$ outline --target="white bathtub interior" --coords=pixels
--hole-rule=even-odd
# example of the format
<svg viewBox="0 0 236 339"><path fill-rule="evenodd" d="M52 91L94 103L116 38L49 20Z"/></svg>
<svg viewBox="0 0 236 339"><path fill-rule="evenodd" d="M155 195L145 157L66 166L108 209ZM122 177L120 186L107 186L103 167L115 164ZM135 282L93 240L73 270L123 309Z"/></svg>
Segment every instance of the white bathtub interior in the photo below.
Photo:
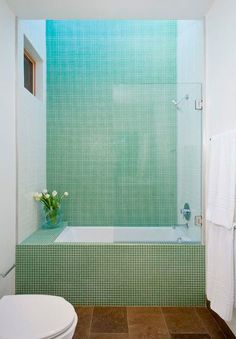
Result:
<svg viewBox="0 0 236 339"><path fill-rule="evenodd" d="M130 227L100 226L68 226L62 231L55 241L57 243L67 242L72 243L160 243L164 242L177 243L185 243L200 242L200 235L198 238L195 234L194 238L190 236L187 226L175 227Z"/></svg>

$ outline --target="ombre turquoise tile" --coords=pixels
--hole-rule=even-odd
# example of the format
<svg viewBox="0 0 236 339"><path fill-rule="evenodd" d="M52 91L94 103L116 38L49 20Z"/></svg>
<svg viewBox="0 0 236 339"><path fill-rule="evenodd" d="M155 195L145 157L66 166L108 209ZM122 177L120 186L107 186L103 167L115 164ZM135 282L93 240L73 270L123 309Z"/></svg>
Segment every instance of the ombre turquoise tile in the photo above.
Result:
<svg viewBox="0 0 236 339"><path fill-rule="evenodd" d="M70 225L159 225L176 223L177 204L176 181L176 113L171 101L176 95L176 21L90 20L76 21L47 21L47 176L48 188L60 191L69 191L70 197L66 203L64 213Z"/></svg>

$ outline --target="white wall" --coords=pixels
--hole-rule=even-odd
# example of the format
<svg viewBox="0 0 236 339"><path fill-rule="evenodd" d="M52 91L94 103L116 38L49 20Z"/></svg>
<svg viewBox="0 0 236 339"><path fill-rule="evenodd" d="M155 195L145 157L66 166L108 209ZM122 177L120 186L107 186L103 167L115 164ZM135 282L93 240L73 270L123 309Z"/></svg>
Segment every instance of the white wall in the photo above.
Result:
<svg viewBox="0 0 236 339"><path fill-rule="evenodd" d="M1 189L0 200L0 212L1 216L0 223L0 273L5 272L15 261L15 248L16 226L15 220L16 204L16 173L15 150L15 18L13 14L7 6L5 0L0 0L0 42L1 46L0 69L0 185ZM0 277L0 296L14 292L14 270L4 279Z"/></svg>
<svg viewBox="0 0 236 339"><path fill-rule="evenodd" d="M82 1L74 0L56 0L52 1L44 0L8 0L9 3L17 16L23 19L44 19L48 18L55 19L68 19L72 18L77 19L178 19L197 19L202 18L214 0L131 0L108 0L110 1L104 0L97 1L91 0Z"/></svg>
<svg viewBox="0 0 236 339"><path fill-rule="evenodd" d="M236 4L235 0L216 0L215 4L209 12L206 19L207 67L207 131L209 136L225 131L236 128L236 107L235 103L236 93L236 45L235 41L236 27L236 20L235 16L236 10Z"/></svg>
<svg viewBox="0 0 236 339"><path fill-rule="evenodd" d="M40 222L40 215L38 205L33 199L33 192L40 191L46 186L46 61L46 48L45 21L30 21L18 20L17 53L17 130L18 152L18 243L23 240L37 228ZM24 47L24 37L27 37L27 47L32 55L37 59L36 76L36 96L33 96L29 91L24 88L23 61Z"/></svg>
<svg viewBox="0 0 236 339"><path fill-rule="evenodd" d="M236 130L236 107L235 103L236 93L236 41L235 37L236 33L236 21L235 17L236 9L236 4L235 0L216 0L213 6L206 17L206 86L207 108L207 141L210 136L233 129ZM234 333L236 334L236 311L233 319L229 324Z"/></svg>
<svg viewBox="0 0 236 339"><path fill-rule="evenodd" d="M201 99L202 85L204 81L204 24L203 20L190 20L186 21L178 21L177 28L177 99L179 100L187 94L189 95L189 99L182 102L180 106L180 110L176 110L177 120L177 179L178 187L177 202L178 223L185 222L182 216L179 212L183 207L185 202L189 202L192 213L190 224L189 234L192 239L197 241L201 241L201 228L194 225L194 216L201 215L202 211L201 172L201 141L202 137L201 130L201 111L195 110L195 100Z"/></svg>

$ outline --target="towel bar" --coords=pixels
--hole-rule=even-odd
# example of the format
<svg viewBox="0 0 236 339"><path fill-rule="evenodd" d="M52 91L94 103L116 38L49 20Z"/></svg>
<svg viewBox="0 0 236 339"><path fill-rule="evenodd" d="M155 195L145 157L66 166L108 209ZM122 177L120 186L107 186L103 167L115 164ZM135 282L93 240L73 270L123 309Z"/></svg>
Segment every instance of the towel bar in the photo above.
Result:
<svg viewBox="0 0 236 339"><path fill-rule="evenodd" d="M1 277L4 278L15 268L15 264L14 264L5 272L0 274Z"/></svg>

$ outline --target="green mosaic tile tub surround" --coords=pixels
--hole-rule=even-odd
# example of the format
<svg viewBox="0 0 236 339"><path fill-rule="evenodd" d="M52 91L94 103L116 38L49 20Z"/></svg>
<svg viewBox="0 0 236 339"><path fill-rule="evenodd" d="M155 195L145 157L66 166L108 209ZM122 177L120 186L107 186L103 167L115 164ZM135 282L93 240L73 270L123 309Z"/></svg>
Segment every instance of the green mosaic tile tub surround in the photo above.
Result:
<svg viewBox="0 0 236 339"><path fill-rule="evenodd" d="M62 229L54 230L39 230L17 247L16 256L16 293L21 294L28 294L33 293L59 295L64 297L75 305L123 305L148 306L152 305L169 306L201 306L205 304L205 271L204 246L197 244L113 244L57 243L53 242Z"/></svg>
<svg viewBox="0 0 236 339"><path fill-rule="evenodd" d="M47 21L47 188L70 192L70 199L64 203L64 216L70 225L109 225L126 226L170 225L176 223L177 199L176 184L176 110L171 102L176 96L176 21L97 20L99 21L79 20L75 21Z"/></svg>

